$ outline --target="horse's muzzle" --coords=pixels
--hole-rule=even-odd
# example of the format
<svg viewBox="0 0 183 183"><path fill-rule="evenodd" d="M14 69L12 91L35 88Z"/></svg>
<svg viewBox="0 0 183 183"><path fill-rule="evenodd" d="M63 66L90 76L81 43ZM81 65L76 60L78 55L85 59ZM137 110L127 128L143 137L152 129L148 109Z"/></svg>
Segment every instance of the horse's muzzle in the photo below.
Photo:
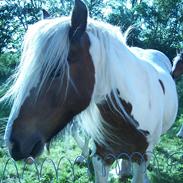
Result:
<svg viewBox="0 0 183 183"><path fill-rule="evenodd" d="M41 154L44 148L44 144L42 140L39 138L32 137L32 138L28 140L24 139L17 138L13 137L14 138L10 138L10 143L8 144L12 144L7 148L9 148L9 152L12 158L16 161L23 160L23 159L27 159L28 157L32 157L34 158Z"/></svg>

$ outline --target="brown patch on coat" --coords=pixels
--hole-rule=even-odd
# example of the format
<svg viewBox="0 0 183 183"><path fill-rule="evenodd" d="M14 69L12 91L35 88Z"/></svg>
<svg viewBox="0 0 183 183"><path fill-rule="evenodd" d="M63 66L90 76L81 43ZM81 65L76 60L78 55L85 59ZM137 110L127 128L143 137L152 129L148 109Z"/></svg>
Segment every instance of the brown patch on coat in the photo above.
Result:
<svg viewBox="0 0 183 183"><path fill-rule="evenodd" d="M165 93L165 88L163 83L159 78L159 82L163 91L164 95Z"/></svg>
<svg viewBox="0 0 183 183"><path fill-rule="evenodd" d="M148 131L139 130L136 126L132 124L127 121L115 110L111 110L112 106L111 100L107 97L107 99L100 104L98 104L98 107L103 118L106 122L105 124L103 123L104 128L107 130L107 133L112 135L112 138L108 139L108 137L106 133L106 142L107 146L101 145L96 143L96 153L103 158L106 164L111 164L115 161L114 160L113 158L105 158L110 154L114 155L115 157L119 156L122 152L127 153L129 156L136 152L143 154L141 155L145 154L148 144L146 137L149 133ZM133 118L136 123L137 124L139 123L132 117L131 113L133 108L132 104L122 99L120 99L121 103L124 107L127 113ZM132 161L141 162L142 160L141 156L140 156L136 154L132 157ZM120 110L117 104L113 94L111 92L111 98L117 109ZM147 158L145 155L144 157L145 161Z"/></svg>

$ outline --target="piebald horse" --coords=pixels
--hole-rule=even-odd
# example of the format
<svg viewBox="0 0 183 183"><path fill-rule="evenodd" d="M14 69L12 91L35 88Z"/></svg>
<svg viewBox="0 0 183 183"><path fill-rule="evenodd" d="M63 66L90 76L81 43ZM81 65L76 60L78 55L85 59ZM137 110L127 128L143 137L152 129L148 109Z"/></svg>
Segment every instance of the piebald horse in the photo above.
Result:
<svg viewBox="0 0 183 183"><path fill-rule="evenodd" d="M155 145L159 141L161 134L165 133L172 125L176 118L178 105L175 83L170 74L163 68L150 62L151 58L141 56L127 46L126 41L119 28L106 23L93 20L88 18L88 11L84 3L79 0L75 0L75 5L71 17L65 17L41 20L30 27L27 32L24 38L23 47L20 65L17 69L14 77L14 81L10 89L0 101L10 98L13 103L5 134L5 140L11 156L16 160L22 160L30 157L35 158L42 152L44 145L48 142L75 118L79 123L81 129L85 130L95 143L95 152L92 159L95 171L95 182L107 182L107 178L109 167L113 163L113 159L106 159L107 154L112 154L117 157L122 151L132 155L137 152L132 158L133 164L133 183L141 183L145 181L145 175L144 168L148 164L150 157L149 151L152 152ZM163 60L167 60L167 56L159 52L154 58ZM105 166L106 176L102 176L102 166ZM143 162L142 158L139 154L143 154Z"/></svg>

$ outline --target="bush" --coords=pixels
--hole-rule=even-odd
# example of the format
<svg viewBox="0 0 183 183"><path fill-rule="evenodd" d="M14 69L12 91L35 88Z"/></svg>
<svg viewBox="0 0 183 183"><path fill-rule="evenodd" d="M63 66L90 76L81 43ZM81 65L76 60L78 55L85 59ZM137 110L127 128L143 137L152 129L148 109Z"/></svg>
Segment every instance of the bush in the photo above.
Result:
<svg viewBox="0 0 183 183"><path fill-rule="evenodd" d="M19 54L15 53L7 52L9 53L4 53L0 55L0 97L3 96L4 92L8 89L8 86L7 86L2 83L5 83L7 79L13 72L13 71L17 64L19 59ZM7 117L9 115L10 107L8 104L0 104L0 144L1 146L1 141L3 136L6 124L7 121L5 117Z"/></svg>
<svg viewBox="0 0 183 183"><path fill-rule="evenodd" d="M7 52L9 53L4 53L0 55L0 83L4 82L4 80L6 80L12 73L18 62L19 58L19 54L15 53Z"/></svg>

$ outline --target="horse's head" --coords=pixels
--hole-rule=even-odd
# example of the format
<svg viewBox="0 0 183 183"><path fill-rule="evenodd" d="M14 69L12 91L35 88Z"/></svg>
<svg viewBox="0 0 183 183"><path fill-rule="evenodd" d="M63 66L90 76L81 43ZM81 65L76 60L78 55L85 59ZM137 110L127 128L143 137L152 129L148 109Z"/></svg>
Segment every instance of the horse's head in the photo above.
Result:
<svg viewBox="0 0 183 183"><path fill-rule="evenodd" d="M177 54L177 56L173 59L173 63L172 74L175 79L182 75L183 71L183 50L181 53Z"/></svg>
<svg viewBox="0 0 183 183"><path fill-rule="evenodd" d="M94 66L89 51L90 45L90 41L86 31L88 11L85 5L80 0L76 0L71 19L67 33L68 50L62 46L62 36L59 40L58 32L54 29L59 29L60 24L54 28L52 33L46 26L51 26L53 19L41 20L46 22L39 31L38 29L40 38L33 42L39 44L30 46L31 42L34 37L28 39L24 49L24 62L19 66L23 68L19 75L15 83L14 90L17 85L21 93L15 93L14 102L7 127L5 136L11 156L16 160L20 160L31 156L36 157L42 151L44 144L48 142L71 121L73 117L85 109L89 104L91 100L94 87ZM30 53L34 46L41 47L37 53ZM30 68L23 67L26 61L27 63L36 61L34 59L39 62L32 66L33 63L28 64ZM45 42L44 38L46 35L50 36ZM39 40L42 40L41 43L46 45L41 46ZM60 29L59 32L63 32Z"/></svg>

